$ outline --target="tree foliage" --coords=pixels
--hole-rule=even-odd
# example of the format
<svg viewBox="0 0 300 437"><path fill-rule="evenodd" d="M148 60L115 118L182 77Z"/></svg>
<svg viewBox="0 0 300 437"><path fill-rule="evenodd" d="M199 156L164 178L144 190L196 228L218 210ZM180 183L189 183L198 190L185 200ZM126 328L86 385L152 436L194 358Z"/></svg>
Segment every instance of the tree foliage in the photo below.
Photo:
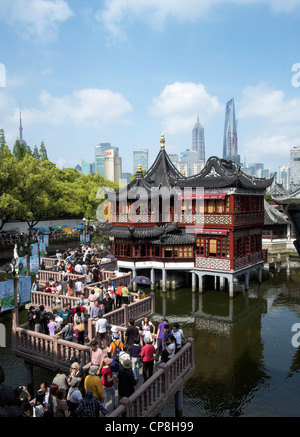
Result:
<svg viewBox="0 0 300 437"><path fill-rule="evenodd" d="M39 149L35 146L32 152L29 146L17 140L14 145L12 154L6 143L4 131L0 129L0 217L2 221L1 230L6 221L14 219L27 221L29 230L36 226L41 219L46 219L70 216L84 217L90 220L95 219L97 209L102 200L97 195L99 188L106 187L118 188L118 184L107 180L98 174L83 175L76 170L71 168L58 169L55 164L48 160L46 146L43 141Z"/></svg>

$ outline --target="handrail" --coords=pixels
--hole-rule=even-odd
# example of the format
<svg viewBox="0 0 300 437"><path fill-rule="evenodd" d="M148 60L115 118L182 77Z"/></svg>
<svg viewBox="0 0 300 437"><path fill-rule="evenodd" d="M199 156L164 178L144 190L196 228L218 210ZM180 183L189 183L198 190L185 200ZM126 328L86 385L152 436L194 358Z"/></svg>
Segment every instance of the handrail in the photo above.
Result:
<svg viewBox="0 0 300 437"><path fill-rule="evenodd" d="M194 341L192 338L188 338L186 343L179 352L175 354L173 358L166 363L161 363L157 371L137 390L128 398L124 397L120 400L119 405L108 417L148 417L155 416L166 402L169 395L177 391L194 372L195 368L195 360Z"/></svg>

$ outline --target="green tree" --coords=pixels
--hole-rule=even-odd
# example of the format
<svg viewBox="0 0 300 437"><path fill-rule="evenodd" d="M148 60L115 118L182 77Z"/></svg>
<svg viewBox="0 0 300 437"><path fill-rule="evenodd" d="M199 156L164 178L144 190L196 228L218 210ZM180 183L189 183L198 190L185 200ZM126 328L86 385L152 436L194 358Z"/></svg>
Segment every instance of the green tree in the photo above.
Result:
<svg viewBox="0 0 300 437"><path fill-rule="evenodd" d="M39 151L40 159L43 160L48 160L47 152L46 147L44 143L44 141L42 141L40 146Z"/></svg>
<svg viewBox="0 0 300 437"><path fill-rule="evenodd" d="M37 146L35 145L34 149L33 150L32 155L34 158L39 160L40 158L40 154Z"/></svg>

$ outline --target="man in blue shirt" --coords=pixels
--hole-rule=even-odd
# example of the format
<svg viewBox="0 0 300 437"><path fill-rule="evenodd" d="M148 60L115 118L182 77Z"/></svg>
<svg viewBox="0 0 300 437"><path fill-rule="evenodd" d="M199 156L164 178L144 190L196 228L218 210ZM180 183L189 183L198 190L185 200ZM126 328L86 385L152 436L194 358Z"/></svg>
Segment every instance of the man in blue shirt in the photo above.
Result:
<svg viewBox="0 0 300 437"><path fill-rule="evenodd" d="M101 312L101 308L99 302L99 301L97 298L94 303L94 307L93 305L90 309L90 317L94 319L98 317Z"/></svg>
<svg viewBox="0 0 300 437"><path fill-rule="evenodd" d="M63 309L59 311L58 316L62 318L63 320L63 325L67 324L69 319L70 313L70 312L67 308L67 304L64 304Z"/></svg>

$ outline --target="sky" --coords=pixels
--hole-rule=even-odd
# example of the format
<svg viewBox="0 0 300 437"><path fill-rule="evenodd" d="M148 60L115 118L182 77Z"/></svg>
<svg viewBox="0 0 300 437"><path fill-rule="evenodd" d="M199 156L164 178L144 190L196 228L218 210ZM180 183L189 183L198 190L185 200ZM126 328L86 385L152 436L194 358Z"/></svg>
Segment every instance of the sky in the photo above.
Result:
<svg viewBox="0 0 300 437"><path fill-rule="evenodd" d="M145 148L149 150L149 164L152 164L160 148L160 135L164 132L166 152L177 154L192 147L192 130L198 118L204 128L207 160L210 156L222 157L223 138L226 103L233 98L238 122L238 150L243 163L263 162L265 167L277 171L280 165L289 166L289 153L291 148L300 144L300 0L30 0L0 0L0 128L4 129L7 142L11 149L19 135L19 114L22 110L23 138L32 148L44 141L50 158L59 168L76 166L83 159L92 163L96 144L108 142L118 148L123 162L123 172L133 172L133 149Z"/></svg>

